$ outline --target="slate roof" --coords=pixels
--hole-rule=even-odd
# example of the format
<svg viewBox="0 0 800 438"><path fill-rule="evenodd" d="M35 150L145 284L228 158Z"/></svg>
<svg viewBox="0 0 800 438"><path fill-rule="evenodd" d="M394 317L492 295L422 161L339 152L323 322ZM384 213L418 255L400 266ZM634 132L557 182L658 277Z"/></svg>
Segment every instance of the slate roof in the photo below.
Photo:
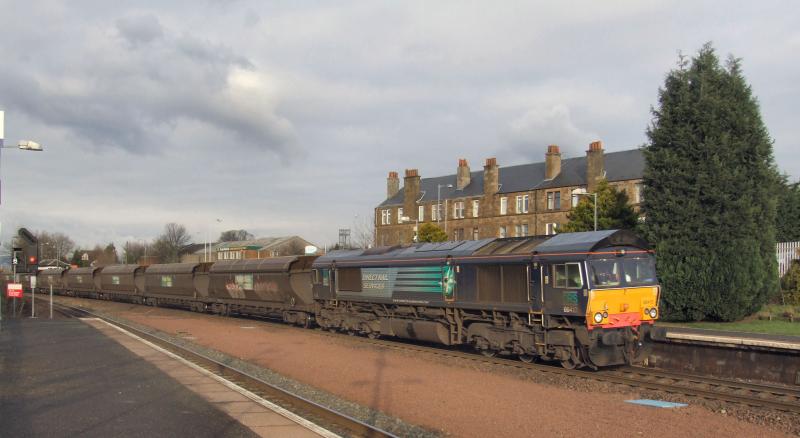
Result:
<svg viewBox="0 0 800 438"><path fill-rule="evenodd" d="M499 166L499 193L521 192L538 189L586 185L586 156L562 159L560 174L551 180L545 180L545 162L540 162L505 167ZM483 196L483 170L471 172L470 184L460 190L456 189L456 174L420 179L420 197L417 202L429 202L437 200L437 185L442 184L440 200ZM644 156L640 149L615 152L605 152L604 160L607 181L622 181L642 178L644 169ZM383 201L379 206L403 206L404 187L396 195ZM453 188L446 187L447 184L452 184Z"/></svg>

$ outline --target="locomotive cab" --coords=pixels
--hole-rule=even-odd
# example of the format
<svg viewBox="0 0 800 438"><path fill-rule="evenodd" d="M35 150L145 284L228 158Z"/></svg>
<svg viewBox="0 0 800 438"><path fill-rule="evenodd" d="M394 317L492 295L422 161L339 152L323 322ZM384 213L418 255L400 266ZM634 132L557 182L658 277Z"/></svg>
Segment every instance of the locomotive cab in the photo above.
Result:
<svg viewBox="0 0 800 438"><path fill-rule="evenodd" d="M610 231L605 232L561 234L540 246L533 260L539 264L542 292L541 301L547 326L555 331L569 325L582 349L557 347L557 357L568 367L571 363L603 366L639 362L646 356L649 343L650 329L659 315L658 301L660 290L656 276L654 255L645 242L629 231Z"/></svg>

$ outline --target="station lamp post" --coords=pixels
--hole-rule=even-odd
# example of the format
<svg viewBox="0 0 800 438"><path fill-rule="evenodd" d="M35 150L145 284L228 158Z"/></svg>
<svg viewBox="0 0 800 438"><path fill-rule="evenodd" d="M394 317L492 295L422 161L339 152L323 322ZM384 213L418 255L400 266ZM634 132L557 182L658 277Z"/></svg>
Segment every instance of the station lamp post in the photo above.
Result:
<svg viewBox="0 0 800 438"><path fill-rule="evenodd" d="M437 224L439 223L441 215L442 207L440 201L441 189L442 187L453 188L453 184L437 184ZM444 209L445 221L445 234L447 234L447 208L446 204Z"/></svg>
<svg viewBox="0 0 800 438"><path fill-rule="evenodd" d="M16 146L5 145L4 118L4 111L0 111L0 171L2 168L2 149L18 149L26 151L30 151L39 152L43 151L42 146L37 142L29 140L22 140L18 142ZM2 303L4 300L6 291L0 291L2 298L0 298L0 323L2 320ZM0 178L0 206L2 203L2 184ZM14 268L14 283L18 281L16 270ZM12 248L12 257L14 257L13 250Z"/></svg>

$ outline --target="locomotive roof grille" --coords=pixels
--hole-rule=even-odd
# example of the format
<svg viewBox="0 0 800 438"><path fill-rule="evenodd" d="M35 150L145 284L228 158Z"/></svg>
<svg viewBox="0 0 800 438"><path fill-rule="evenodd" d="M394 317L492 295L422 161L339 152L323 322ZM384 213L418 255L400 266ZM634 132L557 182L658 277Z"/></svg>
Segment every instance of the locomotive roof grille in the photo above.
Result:
<svg viewBox="0 0 800 438"><path fill-rule="evenodd" d="M388 263L400 263L434 261L442 260L448 257L459 258L502 258L509 260L519 257L578 254L587 254L602 248L617 246L630 246L643 249L649 249L648 243L629 230L604 230L587 232L565 233L549 236L537 236L517 238L495 238L472 241L461 241L438 243L425 243L406 246L388 247L383 251L370 251L356 250L334 251L317 259L314 266L324 266L333 262L351 266L362 262L372 264L381 262Z"/></svg>

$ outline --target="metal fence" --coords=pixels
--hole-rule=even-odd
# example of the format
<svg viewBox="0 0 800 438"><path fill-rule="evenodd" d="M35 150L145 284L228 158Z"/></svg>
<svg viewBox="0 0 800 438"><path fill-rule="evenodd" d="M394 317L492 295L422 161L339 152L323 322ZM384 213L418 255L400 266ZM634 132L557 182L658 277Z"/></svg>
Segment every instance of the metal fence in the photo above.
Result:
<svg viewBox="0 0 800 438"><path fill-rule="evenodd" d="M777 244L777 255L779 267L779 273L781 277L788 271L793 260L800 259L800 242L782 242Z"/></svg>

